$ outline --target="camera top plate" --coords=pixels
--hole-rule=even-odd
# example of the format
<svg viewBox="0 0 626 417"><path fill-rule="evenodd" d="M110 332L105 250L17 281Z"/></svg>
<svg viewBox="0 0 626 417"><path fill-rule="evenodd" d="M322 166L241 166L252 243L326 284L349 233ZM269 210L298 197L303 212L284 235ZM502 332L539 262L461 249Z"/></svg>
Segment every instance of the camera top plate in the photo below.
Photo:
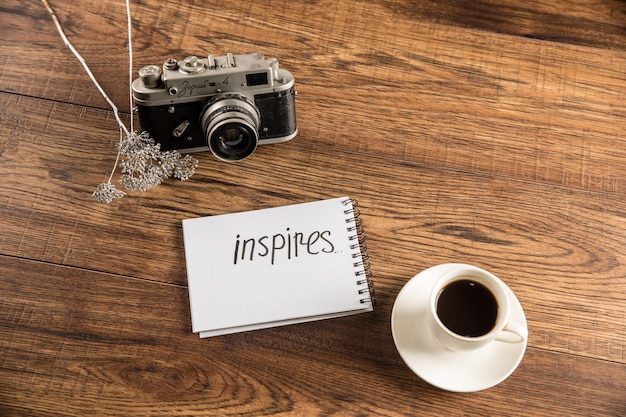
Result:
<svg viewBox="0 0 626 417"><path fill-rule="evenodd" d="M145 67L140 70L140 76L132 84L134 100L139 104L149 106L186 102L207 99L216 94L234 92L252 97L252 95L280 91L293 87L294 79L290 72L279 68L278 62L276 58L267 59L260 53L234 55L229 53L226 55L217 57L210 55L205 58L190 56L179 62L170 58L164 62L161 73L155 76L154 65ZM150 71L143 70L149 67Z"/></svg>

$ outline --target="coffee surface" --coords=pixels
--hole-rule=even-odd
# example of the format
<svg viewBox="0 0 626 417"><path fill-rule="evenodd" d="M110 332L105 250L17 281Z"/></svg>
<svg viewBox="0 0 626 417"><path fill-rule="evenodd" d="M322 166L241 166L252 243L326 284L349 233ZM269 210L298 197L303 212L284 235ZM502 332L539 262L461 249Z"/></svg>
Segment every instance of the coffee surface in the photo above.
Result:
<svg viewBox="0 0 626 417"><path fill-rule="evenodd" d="M498 312L498 304L490 290L483 285L470 279L462 279L451 283L444 287L440 293L437 302L437 314L443 324L450 330L459 335L469 337L479 337L489 332L495 325Z"/></svg>

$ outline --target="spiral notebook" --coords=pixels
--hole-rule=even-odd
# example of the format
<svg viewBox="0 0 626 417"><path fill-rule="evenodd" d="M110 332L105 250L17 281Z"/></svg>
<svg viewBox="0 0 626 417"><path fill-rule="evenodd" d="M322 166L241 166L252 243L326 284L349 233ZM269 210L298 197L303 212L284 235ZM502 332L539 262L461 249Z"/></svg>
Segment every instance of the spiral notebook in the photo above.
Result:
<svg viewBox="0 0 626 417"><path fill-rule="evenodd" d="M192 330L201 337L207 337L349 315L373 310L372 290L362 225L356 201L344 197L273 208L183 220L183 231L192 324Z"/></svg>

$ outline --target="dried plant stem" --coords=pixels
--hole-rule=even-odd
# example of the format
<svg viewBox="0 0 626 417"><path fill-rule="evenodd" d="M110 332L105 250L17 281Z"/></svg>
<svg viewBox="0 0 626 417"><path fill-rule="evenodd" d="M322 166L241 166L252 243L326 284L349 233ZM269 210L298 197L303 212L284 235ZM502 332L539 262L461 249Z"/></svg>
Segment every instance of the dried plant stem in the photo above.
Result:
<svg viewBox="0 0 626 417"><path fill-rule="evenodd" d="M47 0L42 0L42 2L46 8L55 24L58 31L65 44L75 56L81 64L89 77L103 97L112 109L116 120L119 126L127 136L130 132L121 120L117 106L115 105L102 88L89 68L86 62L66 36L54 11L49 4Z"/></svg>
<svg viewBox="0 0 626 417"><path fill-rule="evenodd" d="M129 65L129 87L130 113L130 131L134 132L133 115L133 110L134 106L133 97L132 87L133 77L133 59L132 36L132 22L130 6L130 0L126 0L127 27L128 37L128 43ZM119 158L119 152L118 154L118 160Z"/></svg>
<svg viewBox="0 0 626 417"><path fill-rule="evenodd" d="M112 179L120 160L121 154L120 150L118 149L114 166L110 174L108 181L108 183L111 183ZM123 140L124 134L124 133L122 129L120 127L120 135L119 142L120 146Z"/></svg>
<svg viewBox="0 0 626 417"><path fill-rule="evenodd" d="M120 130L120 136L115 163L107 182L99 184L93 194L97 202L108 203L115 199L122 198L126 193L117 189L111 182L118 165L121 165L122 175L119 181L128 190L145 191L161 183L164 179L172 176L181 180L185 180L192 176L198 164L197 160L190 155L182 156L176 151L161 151L160 146L150 136L147 132L138 133L134 131L133 118L133 107L134 107L132 86L133 78L132 26L132 20L130 10L130 0L126 0L126 9L128 29L129 76L130 118L130 131L121 120L117 107L108 96L97 81L83 58L66 36L53 10L47 0L42 0L56 26L59 33L64 42L81 64L91 80L112 109Z"/></svg>

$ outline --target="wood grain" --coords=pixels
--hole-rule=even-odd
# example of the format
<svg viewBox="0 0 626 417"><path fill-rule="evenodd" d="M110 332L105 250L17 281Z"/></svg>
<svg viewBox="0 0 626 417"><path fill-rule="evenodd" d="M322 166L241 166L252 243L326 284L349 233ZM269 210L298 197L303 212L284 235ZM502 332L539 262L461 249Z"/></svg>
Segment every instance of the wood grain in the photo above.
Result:
<svg viewBox="0 0 626 417"><path fill-rule="evenodd" d="M201 340L191 333L186 288L69 268L59 275L58 266L2 256L0 264L2 276L2 331L10 331L11 337L1 345L3 381L11 381L10 385L0 385L0 410L6 415L87 415L94 411L103 416L123 415L127 409L138 415L178 415L183 408L186 415L264 415L277 414L300 415L422 415L443 410L455 415L465 412L470 402L471 414L512 414L522 406L526 413L539 416L566 413L617 415L626 410L622 401L623 380L615 377L626 372L626 365L530 348L522 365L505 384L470 396L444 392L424 384L404 366L394 349L386 320L381 320L381 312L351 317ZM563 380L577 380L575 384L562 386Z"/></svg>
<svg viewBox="0 0 626 417"><path fill-rule="evenodd" d="M147 193L134 193L109 205L96 204L90 195L97 184L107 179L114 162L118 131L113 115L59 37L41 2L6 0L0 10L0 208L0 416L146 415L153 416L355 415L404 416L450 415L623 416L626 410L626 249L623 242L626 220L626 2L613 0L568 2L458 1L304 1L220 2L140 0L133 3L136 67L190 54L258 51L277 58L296 76L299 135L293 142L259 147L251 159L235 164L220 163L209 153L196 154L201 165L190 181L169 180ZM292 204L343 195L358 199L364 220L378 303L374 313L201 340L191 333L181 219ZM529 325L529 347L519 368L502 384L476 394L455 394L433 388L414 375L401 360L393 344L389 322L393 303L404 284L420 270L445 262L464 262L484 267L502 278L521 300ZM124 3L119 1L51 2L69 36L129 121Z"/></svg>
<svg viewBox="0 0 626 417"><path fill-rule="evenodd" d="M265 4L245 5L226 10L223 18L211 16L211 38L200 11L183 20L179 4L165 2L158 8L149 11L139 3L136 10L137 30L135 41L137 66L161 62L170 55L179 58L187 54L263 51L266 55L279 57L283 66L297 75L301 127L311 129L305 140L371 154L564 186L625 194L623 169L626 108L626 88L623 77L626 59L622 50L604 50L601 55L593 48L495 34L487 31L432 24L405 16L397 23L398 13L385 5L345 1L330 8L326 2L318 5L291 3L289 7L272 7L270 15ZM41 38L33 51L40 65L32 69L38 77L24 77L20 59L8 60L0 78L0 90L105 108L105 104L70 53L59 40L46 14L14 32L21 33L42 25L49 30L36 32ZM126 90L118 87L127 83L124 22L117 7L102 8L99 3L73 11L69 17L62 6L58 13L65 18L79 49L86 42L84 55L95 74L120 108L128 109ZM626 26L623 1L604 10L605 19L621 19L622 28ZM89 42L106 42L107 52L89 52ZM22 45L12 41L6 51L19 58ZM350 24L334 24L334 18L351 15ZM353 138L356 131L363 139L355 146ZM545 19L543 8L535 11L537 18ZM390 121L394 121L388 130L379 129ZM296 21L290 16L310 16ZM244 39L256 39L255 44L245 43ZM370 30L374 19L378 30ZM232 21L239 15L240 26Z"/></svg>

